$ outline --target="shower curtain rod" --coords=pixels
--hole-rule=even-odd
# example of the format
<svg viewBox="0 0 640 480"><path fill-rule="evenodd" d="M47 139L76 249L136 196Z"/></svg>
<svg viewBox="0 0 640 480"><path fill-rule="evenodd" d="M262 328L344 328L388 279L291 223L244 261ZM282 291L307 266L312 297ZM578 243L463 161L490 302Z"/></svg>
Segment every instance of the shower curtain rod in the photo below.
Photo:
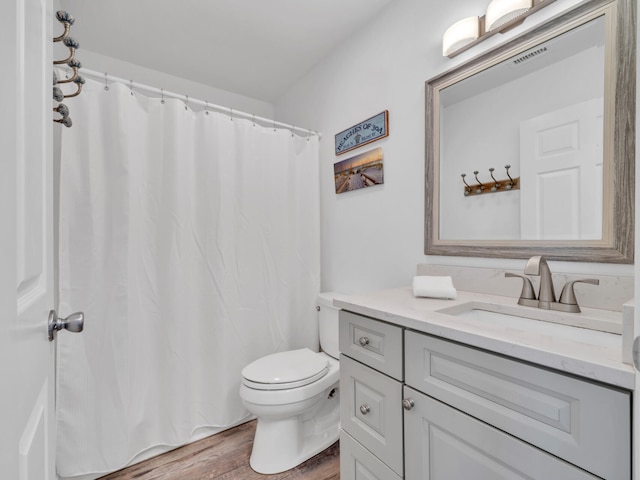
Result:
<svg viewBox="0 0 640 480"><path fill-rule="evenodd" d="M291 125L230 108L210 103L206 101L194 99L186 95L166 91L162 89L142 84L103 73L82 68L80 73L95 80L104 81L107 87L109 82L114 83L120 83L128 86L133 89L158 95L162 97L178 99L189 105L197 105L207 109L219 111L227 114L232 117L236 116L252 120L266 126L278 127L310 135L317 135L320 140L324 136L320 132Z"/></svg>

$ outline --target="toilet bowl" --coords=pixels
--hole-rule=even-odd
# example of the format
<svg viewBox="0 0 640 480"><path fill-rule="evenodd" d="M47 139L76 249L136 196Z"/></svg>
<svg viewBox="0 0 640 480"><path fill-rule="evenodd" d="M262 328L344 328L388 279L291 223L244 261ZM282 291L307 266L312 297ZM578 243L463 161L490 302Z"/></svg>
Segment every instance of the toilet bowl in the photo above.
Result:
<svg viewBox="0 0 640 480"><path fill-rule="evenodd" d="M334 294L320 294L318 298L320 341L323 351L315 352L307 348L271 354L254 361L243 369L240 396L244 405L258 419L250 462L252 469L259 473L270 474L286 471L296 466L332 445L339 437L339 391L338 310L332 304Z"/></svg>

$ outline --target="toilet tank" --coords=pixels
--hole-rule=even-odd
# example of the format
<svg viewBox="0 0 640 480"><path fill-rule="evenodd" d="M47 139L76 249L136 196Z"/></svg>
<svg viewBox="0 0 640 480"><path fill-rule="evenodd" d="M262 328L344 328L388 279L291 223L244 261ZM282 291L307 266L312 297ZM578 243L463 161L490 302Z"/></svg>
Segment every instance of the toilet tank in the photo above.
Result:
<svg viewBox="0 0 640 480"><path fill-rule="evenodd" d="M320 346L322 351L337 359L339 358L339 348L338 344L339 330L339 308L333 306L333 300L338 294L334 292L327 292L318 294L319 332Z"/></svg>

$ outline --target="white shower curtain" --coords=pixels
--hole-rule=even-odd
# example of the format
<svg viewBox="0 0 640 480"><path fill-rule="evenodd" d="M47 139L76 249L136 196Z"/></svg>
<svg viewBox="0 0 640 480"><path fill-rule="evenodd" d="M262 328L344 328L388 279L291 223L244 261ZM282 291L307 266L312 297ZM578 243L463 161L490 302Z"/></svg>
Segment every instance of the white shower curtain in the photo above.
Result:
<svg viewBox="0 0 640 480"><path fill-rule="evenodd" d="M113 471L127 464L135 455L157 445L179 445L188 441L199 427L231 425L248 416L239 399L240 371L246 364L267 353L306 346L316 348L315 300L320 280L318 138L293 136L288 130L261 127L253 122L216 113L194 112L181 101L145 97L120 84L111 84L107 92L100 83L88 80L80 96L68 101L74 126L63 131L60 187L59 252L60 315L82 310L86 317L84 333L58 335L57 382L57 466L60 476L71 476Z"/></svg>

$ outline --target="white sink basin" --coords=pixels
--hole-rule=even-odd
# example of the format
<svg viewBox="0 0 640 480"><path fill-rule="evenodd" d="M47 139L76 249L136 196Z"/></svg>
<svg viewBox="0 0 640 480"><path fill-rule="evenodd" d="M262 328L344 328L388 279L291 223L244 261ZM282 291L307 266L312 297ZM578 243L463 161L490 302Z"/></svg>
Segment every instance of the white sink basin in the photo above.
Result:
<svg viewBox="0 0 640 480"><path fill-rule="evenodd" d="M622 317L620 312L613 312L591 309L587 312L577 313L566 313L516 305L507 305L478 302L470 302L438 310L438 312L459 318L469 319L481 322L487 322L509 328L519 328L524 330L551 333L549 324L566 327L559 329L550 328L559 334L573 336L582 334L575 326L584 329L621 335L623 331L622 326ZM570 326L569 330L564 330Z"/></svg>

